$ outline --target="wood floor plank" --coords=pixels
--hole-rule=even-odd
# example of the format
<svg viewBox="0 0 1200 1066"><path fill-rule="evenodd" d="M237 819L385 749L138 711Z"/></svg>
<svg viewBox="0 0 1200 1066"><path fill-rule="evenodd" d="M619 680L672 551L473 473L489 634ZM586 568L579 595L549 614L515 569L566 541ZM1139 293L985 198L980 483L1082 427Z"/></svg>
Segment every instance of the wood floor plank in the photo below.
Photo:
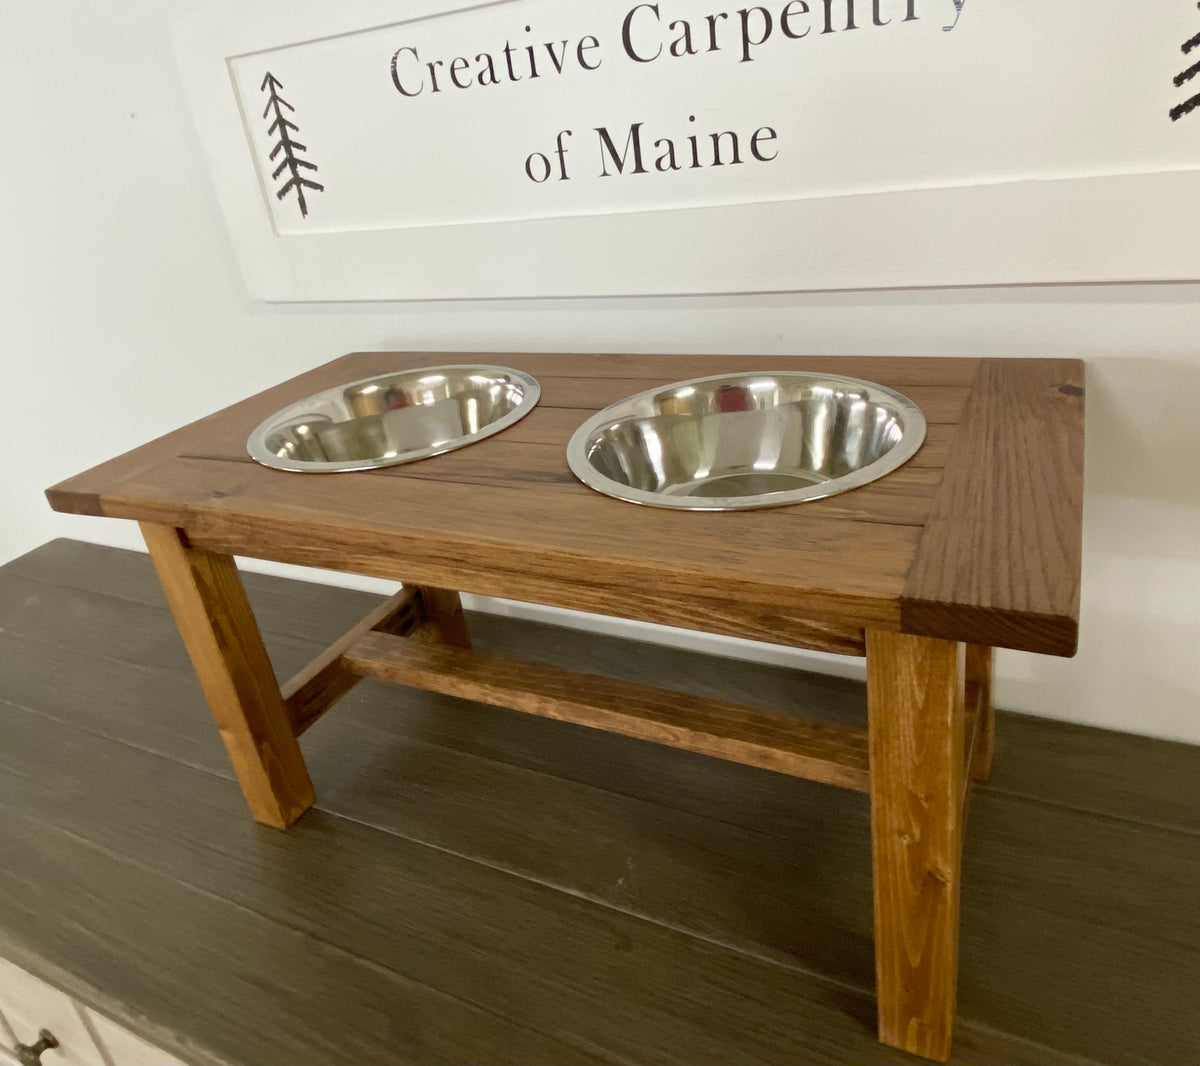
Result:
<svg viewBox="0 0 1200 1066"><path fill-rule="evenodd" d="M989 788L1103 815L1200 833L1200 746L1113 732L1048 718L1002 713L997 715L996 751Z"/></svg>
<svg viewBox="0 0 1200 1066"><path fill-rule="evenodd" d="M0 705L38 714L52 721L124 743L218 775L233 776L215 727L204 728L208 711L197 684L187 675L136 669L128 665L6 636L0 643ZM86 671L86 678L79 676L79 669Z"/></svg>
<svg viewBox="0 0 1200 1066"><path fill-rule="evenodd" d="M554 1029L562 1020L654 1061L691 1062L694 1056L765 1061L786 1061L788 1048L805 1058L804 999L791 1003L795 1036L788 1034L779 1009L782 988L769 992L752 973L776 971L567 895L352 822L315 813L287 837L233 831L235 815L218 780L148 764L129 749L72 743L60 730L55 748L56 768L94 763L123 781L106 795L107 830L94 826L72 801L56 802L51 776L32 785L47 820L76 836L85 830L94 843L160 873L167 870L203 892L257 913L269 913L315 937L326 937L335 908L339 943L377 965L428 982L474 1002L485 999L511 1017L533 1016ZM708 981L768 996L763 1011L774 1003L776 1019L753 1036L699 1014L708 998L697 985ZM845 993L801 975L818 993L817 1013L836 1018ZM698 983L674 989L661 971L693 954ZM160 805L144 805L136 788L139 772L150 772L162 788ZM303 892L280 897L276 885L303 884ZM550 929L566 927L574 932L568 940L549 936ZM247 869L269 869L269 878L245 876ZM713 995L709 1011L721 1000Z"/></svg>
<svg viewBox="0 0 1200 1066"><path fill-rule="evenodd" d="M76 590L8 574L0 568L0 629L38 641L60 644L73 640L86 651L119 661L176 669L189 662L175 625L162 623L170 617L166 609ZM277 676L290 677L310 660L315 642L274 633L271 642L271 657Z"/></svg>
<svg viewBox="0 0 1200 1066"><path fill-rule="evenodd" d="M0 896L5 904L0 951L37 973L46 957L69 960L70 992L106 1013L129 1022L132 1003L138 1027L170 1050L190 1060L198 1048L206 1058L232 1063L322 1064L507 1062L511 1064L615 1061L475 1007L357 957L320 936L290 928L56 826L0 809L5 853L22 861L0 863Z"/></svg>
<svg viewBox="0 0 1200 1066"><path fill-rule="evenodd" d="M60 728L54 746L55 773L22 783L42 822L130 864L133 870L167 876L237 909L277 918L289 931L330 943L374 966L605 1057L653 1062L908 1062L907 1057L876 1046L869 1023L871 997L792 969L784 969L586 900L320 811L313 811L287 836L259 831L237 818L237 807L216 779L118 745L75 740ZM1080 1057L966 1026L956 1050L957 1062L1079 1061ZM119 781L106 794L102 819L84 811L60 782L73 780L86 761ZM326 961L291 956L289 983L299 984ZM155 805L144 802L147 775L160 795ZM329 996L329 985L318 982L313 995ZM7 756L3 773L14 774Z"/></svg>
<svg viewBox="0 0 1200 1066"><path fill-rule="evenodd" d="M10 593L6 582L14 576L80 592L98 594L166 610L166 603L146 553L97 545L62 538L51 541L0 568L0 598L21 593L19 589ZM318 593L314 585L241 569L242 579L263 630L298 640L327 643L336 635L346 631L381 601L379 596L357 590L324 585Z"/></svg>

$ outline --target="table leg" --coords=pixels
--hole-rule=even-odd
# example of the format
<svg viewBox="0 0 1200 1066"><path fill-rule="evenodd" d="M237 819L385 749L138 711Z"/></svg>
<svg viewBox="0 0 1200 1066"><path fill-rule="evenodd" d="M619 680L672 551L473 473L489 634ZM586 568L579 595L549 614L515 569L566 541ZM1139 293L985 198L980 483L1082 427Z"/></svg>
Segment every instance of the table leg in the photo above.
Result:
<svg viewBox="0 0 1200 1066"><path fill-rule="evenodd" d="M282 696L232 556L191 548L183 531L172 527L143 523L141 529L169 604L254 819L279 829L291 825L314 801L313 787L284 706Z"/></svg>
<svg viewBox="0 0 1200 1066"><path fill-rule="evenodd" d="M427 643L440 643L463 648L472 647L467 623L462 608L460 594L456 591L425 586L416 589L421 598L426 623L416 631L417 639Z"/></svg>
<svg viewBox="0 0 1200 1066"><path fill-rule="evenodd" d="M970 773L973 780L984 781L989 778L993 759L995 728L992 688L994 649L990 647L970 644L966 648L966 707L977 706L979 718L974 749L971 760Z"/></svg>
<svg viewBox="0 0 1200 1066"><path fill-rule="evenodd" d="M954 642L880 631L866 633L877 1000L880 1041L915 1054L945 1062L950 1055L956 997L963 814L965 646Z"/></svg>

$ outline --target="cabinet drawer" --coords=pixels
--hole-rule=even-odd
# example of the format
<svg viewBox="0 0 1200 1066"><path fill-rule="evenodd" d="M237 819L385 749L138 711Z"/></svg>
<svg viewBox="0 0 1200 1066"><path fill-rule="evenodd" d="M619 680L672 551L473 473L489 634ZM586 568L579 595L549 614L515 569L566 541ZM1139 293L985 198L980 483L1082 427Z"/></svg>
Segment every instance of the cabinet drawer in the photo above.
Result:
<svg viewBox="0 0 1200 1066"><path fill-rule="evenodd" d="M72 998L9 962L0 958L0 1066L18 1066L14 1044L35 1045L41 1029L48 1030L59 1042L58 1049L48 1049L40 1055L43 1066L185 1066L180 1060L150 1044L112 1020L75 1002Z"/></svg>
<svg viewBox="0 0 1200 1066"><path fill-rule="evenodd" d="M185 1066L180 1060L147 1042L115 1022L88 1008L81 1008L89 1020L100 1044L115 1066Z"/></svg>
<svg viewBox="0 0 1200 1066"><path fill-rule="evenodd" d="M5 960L0 959L0 1010L18 1041L27 1045L36 1044L40 1029L48 1029L59 1042L59 1048L46 1050L40 1058L44 1066L107 1066L80 1011L71 998ZM11 1054L12 1048L5 1033L6 1050Z"/></svg>

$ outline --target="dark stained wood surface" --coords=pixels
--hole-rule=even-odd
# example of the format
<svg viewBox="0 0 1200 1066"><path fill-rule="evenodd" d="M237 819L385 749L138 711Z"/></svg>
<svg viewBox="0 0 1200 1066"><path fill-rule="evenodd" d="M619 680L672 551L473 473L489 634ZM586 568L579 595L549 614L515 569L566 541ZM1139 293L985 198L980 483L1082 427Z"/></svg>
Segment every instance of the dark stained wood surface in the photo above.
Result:
<svg viewBox="0 0 1200 1066"><path fill-rule="evenodd" d="M70 830L70 821L6 815L5 844L23 860L0 868L6 920L21 924L21 936L0 939L5 956L118 1019L189 1061L240 1063L413 1063L502 1062L506 1063L611 1062L617 1060L465 1002L388 967L371 964L311 929L294 929L211 893L193 876L180 879L129 847L110 848ZM124 807L108 807L132 836L157 820ZM146 773L118 763L110 768L119 773ZM206 775L185 776L200 784Z"/></svg>
<svg viewBox="0 0 1200 1066"><path fill-rule="evenodd" d="M913 1062L874 1043L869 816L865 796L586 729L366 681L301 740L320 800L285 836L246 820L224 753L145 556L58 541L0 570L0 951L197 1061L328 1062ZM1193 999L1198 975L1197 749L1000 713L993 779L976 786L963 865L962 963L953 1062L1195 1062L1200 1045ZM862 727L862 685L477 615L470 620L476 648L575 665L722 699L787 706ZM277 672L286 677L371 610L372 596L245 575Z"/></svg>
<svg viewBox="0 0 1200 1066"><path fill-rule="evenodd" d="M979 428L957 436L907 580L901 611L901 627L906 632L954 638L981 645L1017 646L1014 641L1028 640L1055 654L1069 656L1075 653L1078 628L1082 540L1084 376L1082 363L1075 360L988 360L981 363L979 377L963 417L965 426Z"/></svg>
<svg viewBox="0 0 1200 1066"><path fill-rule="evenodd" d="M843 357L674 356L414 353L357 353L324 366L47 490L52 505L60 510L179 525L200 548L369 574L434 587L500 596L842 653L861 654L864 626L1069 655L1078 618L1078 542L1082 424L1070 414L1075 397L1042 388L1044 372L1072 384L1083 379L1080 365L1062 361ZM637 507L596 494L573 478L564 459L569 434L594 410L634 392L690 377L766 367L843 373L898 388L921 406L931 424L928 442L909 465L877 482L826 500L759 512L696 514ZM259 467L245 456L245 440L257 423L287 403L331 385L403 367L467 361L507 363L534 374L543 387L541 403L529 416L493 439L419 463L330 478L303 478ZM1020 542L1002 527L982 541L979 529L1011 515L1003 507L1010 493ZM990 463L984 491L974 492L963 470Z"/></svg>
<svg viewBox="0 0 1200 1066"><path fill-rule="evenodd" d="M606 498L578 484L562 484L563 492L542 492L533 484L483 486L431 480L415 482L421 490L387 491L383 486L404 481L402 473L299 479L250 463L180 458L134 479L105 496L106 512L119 518L154 513L158 522L182 521L194 543L207 549L337 569L420 584L659 621L683 618L685 627L706 628L700 619L711 617L718 630L768 640L777 627L781 644L796 640L791 623L814 618L849 627L867 621L896 625L907 563L921 533L917 526L856 522L851 550L843 520L811 516L781 523L773 510L712 515L633 506ZM346 515L369 516L347 525Z"/></svg>

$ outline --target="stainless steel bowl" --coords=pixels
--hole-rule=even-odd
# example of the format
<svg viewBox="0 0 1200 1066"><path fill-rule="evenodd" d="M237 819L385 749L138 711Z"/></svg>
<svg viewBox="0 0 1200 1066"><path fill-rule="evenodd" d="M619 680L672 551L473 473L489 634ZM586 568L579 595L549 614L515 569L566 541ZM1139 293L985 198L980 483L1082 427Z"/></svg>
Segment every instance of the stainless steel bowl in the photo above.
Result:
<svg viewBox="0 0 1200 1066"><path fill-rule="evenodd" d="M251 434L247 446L251 457L265 465L287 471L326 472L366 470L409 462L450 451L498 433L526 415L537 403L541 388L533 377L514 369L490 365L448 365L413 369L364 379L330 389L290 405L266 420Z"/></svg>
<svg viewBox="0 0 1200 1066"><path fill-rule="evenodd" d="M903 395L879 385L856 379L799 372L764 371L693 379L642 393L610 406L587 420L574 434L568 446L568 463L577 477L596 491L627 501L661 507L705 511L721 511L780 506L831 496L882 478L913 456L925 438L926 422L919 408Z"/></svg>

